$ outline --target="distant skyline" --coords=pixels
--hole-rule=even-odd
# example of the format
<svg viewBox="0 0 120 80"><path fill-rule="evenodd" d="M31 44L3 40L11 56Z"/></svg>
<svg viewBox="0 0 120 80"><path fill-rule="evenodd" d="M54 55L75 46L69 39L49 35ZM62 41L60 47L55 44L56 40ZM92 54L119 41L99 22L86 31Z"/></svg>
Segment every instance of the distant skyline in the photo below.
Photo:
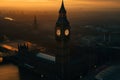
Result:
<svg viewBox="0 0 120 80"><path fill-rule="evenodd" d="M53 9L57 9L59 8L61 4L61 0L0 0L0 8L4 8L3 7L7 9L8 8L18 9L29 10L35 9L38 10L46 10L50 9L49 10ZM120 9L120 5L118 4L120 4L120 0L64 0L66 8L75 9L73 10L80 9L90 10L94 10L101 9L99 10L106 9Z"/></svg>

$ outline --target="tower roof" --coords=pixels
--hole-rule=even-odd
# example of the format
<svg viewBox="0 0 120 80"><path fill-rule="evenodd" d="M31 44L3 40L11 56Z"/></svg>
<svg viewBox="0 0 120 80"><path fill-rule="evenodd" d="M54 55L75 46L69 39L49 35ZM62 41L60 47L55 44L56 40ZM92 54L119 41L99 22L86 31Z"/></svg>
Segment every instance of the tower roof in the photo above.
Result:
<svg viewBox="0 0 120 80"><path fill-rule="evenodd" d="M66 13L66 11L64 5L64 1L62 0L62 4L60 9L59 12L60 13Z"/></svg>

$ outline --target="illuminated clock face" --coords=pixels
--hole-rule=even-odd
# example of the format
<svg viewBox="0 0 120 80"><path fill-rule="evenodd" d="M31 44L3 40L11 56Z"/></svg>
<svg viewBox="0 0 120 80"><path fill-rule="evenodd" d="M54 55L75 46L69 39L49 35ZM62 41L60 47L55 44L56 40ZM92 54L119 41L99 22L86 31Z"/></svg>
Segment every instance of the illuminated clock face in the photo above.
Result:
<svg viewBox="0 0 120 80"><path fill-rule="evenodd" d="M69 34L69 29L66 29L65 32L65 36L68 36Z"/></svg>
<svg viewBox="0 0 120 80"><path fill-rule="evenodd" d="M62 30L58 29L56 31L57 36L60 36L61 35L61 31Z"/></svg>

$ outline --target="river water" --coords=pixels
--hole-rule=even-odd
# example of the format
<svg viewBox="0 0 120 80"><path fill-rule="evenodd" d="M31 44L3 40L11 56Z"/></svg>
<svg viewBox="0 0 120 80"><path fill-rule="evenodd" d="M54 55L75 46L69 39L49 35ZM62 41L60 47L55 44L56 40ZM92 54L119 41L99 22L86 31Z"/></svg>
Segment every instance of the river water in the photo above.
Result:
<svg viewBox="0 0 120 80"><path fill-rule="evenodd" d="M0 65L0 80L20 80L19 70L18 70L17 66L10 64L4 64Z"/></svg>
<svg viewBox="0 0 120 80"><path fill-rule="evenodd" d="M0 63L0 80L44 80L42 79L41 79L40 75L38 75L29 71L25 71L21 69L17 68L19 67L15 65L10 63L6 63L4 64Z"/></svg>

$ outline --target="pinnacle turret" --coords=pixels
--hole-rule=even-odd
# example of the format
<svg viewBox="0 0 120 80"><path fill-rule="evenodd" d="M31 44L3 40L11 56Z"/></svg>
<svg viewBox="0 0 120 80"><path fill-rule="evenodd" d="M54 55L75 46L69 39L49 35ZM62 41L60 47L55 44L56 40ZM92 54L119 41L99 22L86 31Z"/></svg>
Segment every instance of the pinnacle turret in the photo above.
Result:
<svg viewBox="0 0 120 80"><path fill-rule="evenodd" d="M62 0L62 4L60 9L59 12L60 13L66 13L66 11L64 5L64 1Z"/></svg>
<svg viewBox="0 0 120 80"><path fill-rule="evenodd" d="M65 25L69 26L69 23L67 19L66 10L65 11L64 1L62 0L62 4L60 10L59 11L59 15L58 19L56 23L58 25Z"/></svg>

